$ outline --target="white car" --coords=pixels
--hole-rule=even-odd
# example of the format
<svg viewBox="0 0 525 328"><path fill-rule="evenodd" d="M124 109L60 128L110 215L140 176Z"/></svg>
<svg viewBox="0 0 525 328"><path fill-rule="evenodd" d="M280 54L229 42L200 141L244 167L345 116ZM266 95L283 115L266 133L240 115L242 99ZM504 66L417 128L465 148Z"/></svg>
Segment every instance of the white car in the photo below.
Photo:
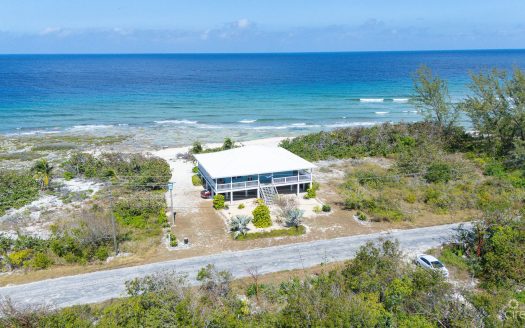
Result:
<svg viewBox="0 0 525 328"><path fill-rule="evenodd" d="M417 256L415 261L416 265L422 266L424 268L432 270L436 270L442 272L445 277L448 278L449 274L448 270L438 259L431 255L423 254L421 254Z"/></svg>

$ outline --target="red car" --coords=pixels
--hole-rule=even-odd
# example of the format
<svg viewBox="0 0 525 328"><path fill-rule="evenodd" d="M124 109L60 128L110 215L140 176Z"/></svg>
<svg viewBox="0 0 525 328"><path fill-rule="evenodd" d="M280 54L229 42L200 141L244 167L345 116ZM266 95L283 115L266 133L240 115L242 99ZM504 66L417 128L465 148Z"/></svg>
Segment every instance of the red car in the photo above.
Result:
<svg viewBox="0 0 525 328"><path fill-rule="evenodd" d="M207 190L202 190L200 194L202 196L200 197L206 199L211 197L211 192Z"/></svg>

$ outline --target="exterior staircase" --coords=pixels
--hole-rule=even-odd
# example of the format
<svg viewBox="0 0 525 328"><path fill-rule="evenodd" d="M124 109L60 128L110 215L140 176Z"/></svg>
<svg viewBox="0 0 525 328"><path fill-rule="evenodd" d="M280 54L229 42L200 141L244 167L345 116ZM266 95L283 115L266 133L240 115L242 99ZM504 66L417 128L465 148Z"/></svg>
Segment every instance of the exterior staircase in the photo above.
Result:
<svg viewBox="0 0 525 328"><path fill-rule="evenodd" d="M260 189L261 197L264 201L266 205L272 205L276 196L278 195L277 189L276 189L275 185L271 184L263 184L265 185L260 185Z"/></svg>

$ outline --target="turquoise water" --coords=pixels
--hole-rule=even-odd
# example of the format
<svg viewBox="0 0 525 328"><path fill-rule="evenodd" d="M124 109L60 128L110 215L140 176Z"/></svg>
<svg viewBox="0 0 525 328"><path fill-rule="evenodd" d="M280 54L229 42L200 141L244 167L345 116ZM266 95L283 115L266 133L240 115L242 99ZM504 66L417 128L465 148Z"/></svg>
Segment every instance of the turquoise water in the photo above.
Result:
<svg viewBox="0 0 525 328"><path fill-rule="evenodd" d="M61 133L130 134L153 144L183 144L196 138L209 142L224 136L243 138L282 135L290 135L343 126L369 125L387 121L415 121L421 118L408 101L412 91L412 74L422 64L426 64L438 74L449 81L451 94L456 101L466 96L469 72L496 67L503 69L525 68L525 50L502 50L496 51L403 52L279 54L144 55L42 55L0 56L0 134L15 134Z"/></svg>

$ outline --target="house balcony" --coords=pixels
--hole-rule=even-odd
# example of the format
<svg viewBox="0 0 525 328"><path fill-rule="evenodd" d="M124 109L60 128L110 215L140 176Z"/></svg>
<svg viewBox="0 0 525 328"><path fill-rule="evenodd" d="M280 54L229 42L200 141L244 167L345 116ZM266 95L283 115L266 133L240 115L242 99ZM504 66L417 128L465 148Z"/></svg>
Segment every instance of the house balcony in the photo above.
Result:
<svg viewBox="0 0 525 328"><path fill-rule="evenodd" d="M312 182L312 174L308 174L296 175L292 176L273 178L273 176L270 181L265 182L261 182L257 180L250 181L236 182L217 184L215 182L208 180L208 184L219 193L223 192L240 191L245 190L258 189L261 184L272 184L276 186L293 185L300 183L307 183Z"/></svg>

